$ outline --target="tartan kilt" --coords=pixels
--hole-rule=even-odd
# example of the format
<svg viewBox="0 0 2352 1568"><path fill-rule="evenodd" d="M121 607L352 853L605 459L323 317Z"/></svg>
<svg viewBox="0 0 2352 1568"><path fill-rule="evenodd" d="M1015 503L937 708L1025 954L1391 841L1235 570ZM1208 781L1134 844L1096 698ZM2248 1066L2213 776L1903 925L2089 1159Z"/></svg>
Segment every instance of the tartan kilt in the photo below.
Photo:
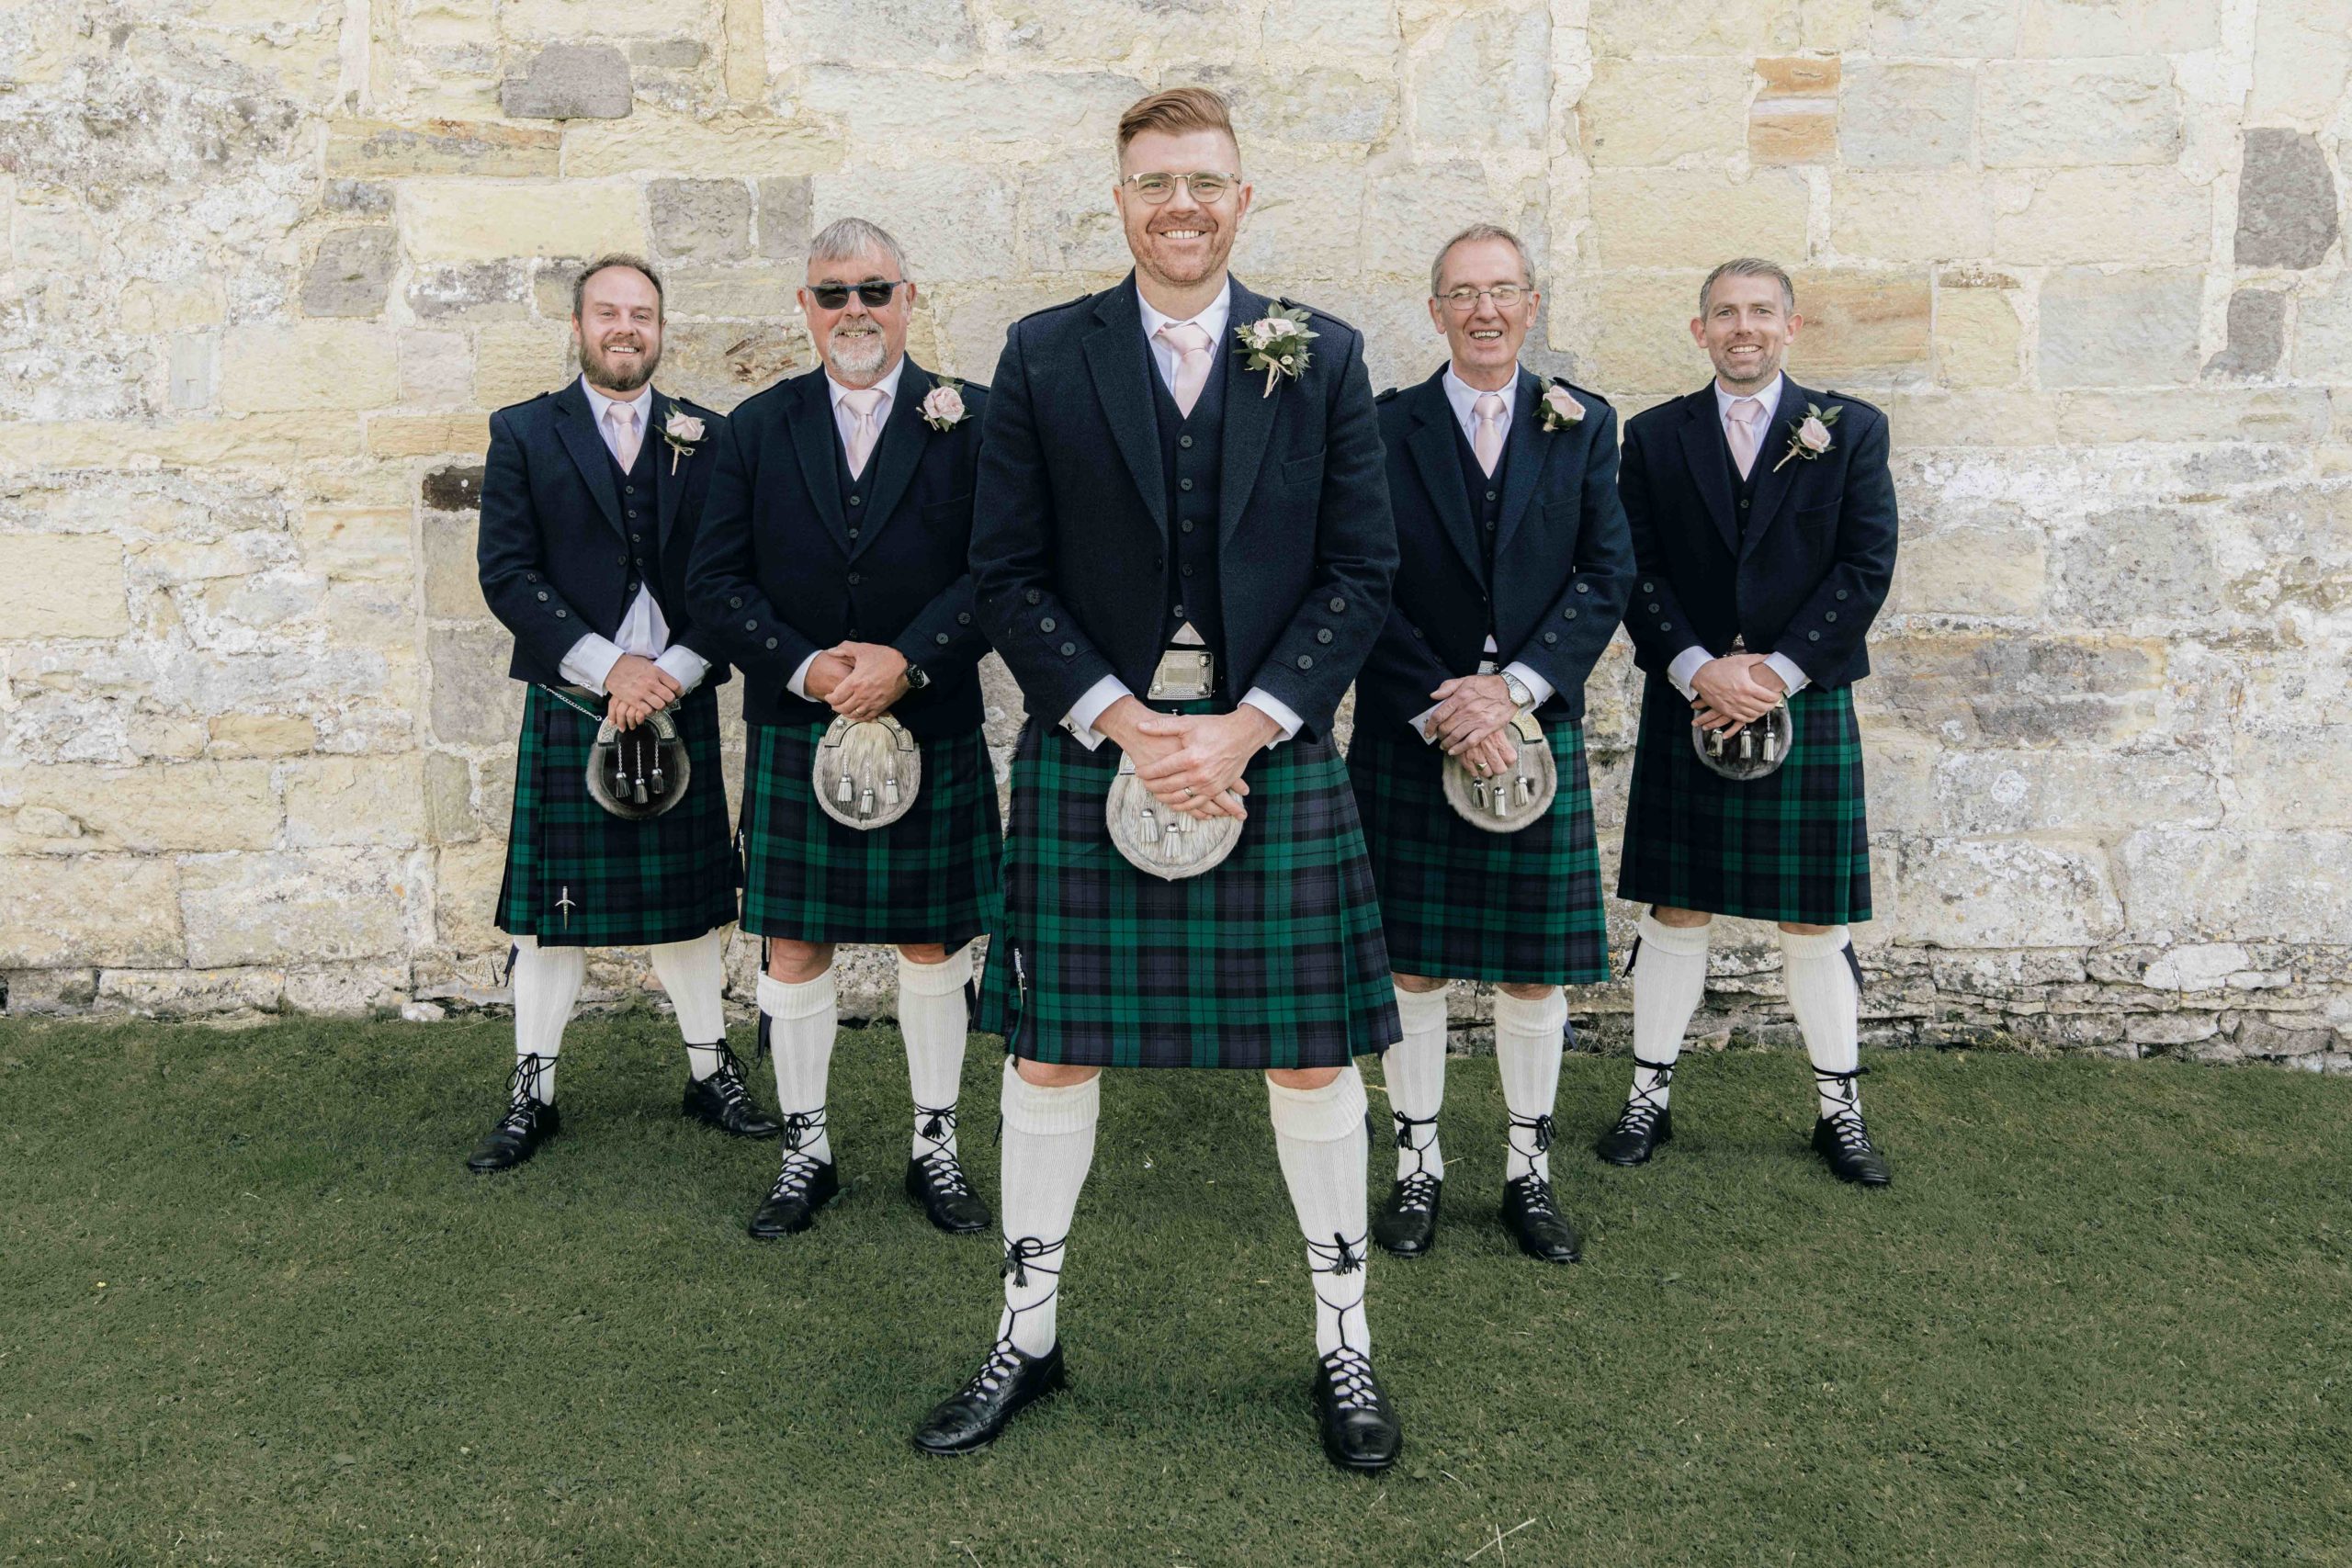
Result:
<svg viewBox="0 0 2352 1568"><path fill-rule="evenodd" d="M1001 831L993 769L981 732L921 740L922 785L905 816L887 826L861 832L829 818L815 799L811 771L825 723L751 726L743 814L745 872L743 929L759 935L815 942L941 943L953 953L993 927L1001 912Z"/></svg>
<svg viewBox="0 0 2352 1568"><path fill-rule="evenodd" d="M1862 750L1849 688L1806 687L1789 699L1794 739L1783 766L1764 779L1741 784L1721 777L1701 763L1690 743L1690 705L1663 675L1647 679L1633 770L1618 895L1621 898L1743 918L1834 926L1868 920L1872 911Z"/></svg>
<svg viewBox="0 0 2352 1568"><path fill-rule="evenodd" d="M528 690L519 746L511 831L495 923L511 935L531 934L544 946L650 945L690 940L734 920L736 869L720 752L716 688L704 685L683 699L674 713L693 771L684 800L662 816L639 823L616 817L598 805L587 792L585 772L598 724L535 683Z"/></svg>
<svg viewBox="0 0 2352 1568"><path fill-rule="evenodd" d="M1350 775L1365 833L1391 964L1399 972L1425 976L1527 984L1596 984L1609 979L1601 877L1581 725L1563 720L1544 728L1560 784L1547 816L1511 834L1490 833L1465 823L1446 800L1442 787L1445 753L1399 728L1395 735L1358 728L1348 756Z"/></svg>
<svg viewBox="0 0 2352 1568"><path fill-rule="evenodd" d="M974 1028L1004 1035L1013 1055L1040 1062L1105 1066L1303 1068L1346 1066L1355 1055L1382 1052L1401 1035L1369 863L1342 761L1329 739L1290 740L1250 763L1249 817L1233 853L1212 872L1169 883L1136 871L1110 842L1103 805L1123 754L1110 743L1090 752L1056 725L1032 719L1023 726L1014 761L1003 919L991 940Z"/></svg>

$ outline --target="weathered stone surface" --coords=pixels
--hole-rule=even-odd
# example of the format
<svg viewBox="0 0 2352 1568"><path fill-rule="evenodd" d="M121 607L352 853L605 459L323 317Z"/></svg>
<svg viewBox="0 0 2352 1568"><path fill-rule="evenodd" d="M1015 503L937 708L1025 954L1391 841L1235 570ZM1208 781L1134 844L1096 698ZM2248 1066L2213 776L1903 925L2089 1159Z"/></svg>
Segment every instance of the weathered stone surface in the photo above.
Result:
<svg viewBox="0 0 2352 1568"><path fill-rule="evenodd" d="M2042 607L2046 576L2044 537L2036 530L1960 527L1904 542L1897 568L1897 603L1905 613L2002 617L2035 615Z"/></svg>
<svg viewBox="0 0 2352 1568"><path fill-rule="evenodd" d="M109 637L129 630L123 548L115 536L28 534L6 536L8 570L0 573L0 641L34 637Z"/></svg>
<svg viewBox="0 0 2352 1568"><path fill-rule="evenodd" d="M222 757L254 756L267 757L298 754L311 750L316 743L316 725L309 718L292 716L249 714L229 714L217 716L210 721L208 754Z"/></svg>
<svg viewBox="0 0 2352 1568"><path fill-rule="evenodd" d="M497 177L554 176L559 171L561 140L557 131L492 123L428 120L417 126L363 120L341 120L329 125L326 144L326 170L331 175L371 178L445 175Z"/></svg>
<svg viewBox="0 0 2352 1568"><path fill-rule="evenodd" d="M180 908L186 924L188 964L198 968L301 961L337 961L389 955L404 951L407 934L402 908L413 894L414 872L400 858L382 851L343 849L190 857L181 863Z"/></svg>
<svg viewBox="0 0 2352 1568"><path fill-rule="evenodd" d="M300 305L306 315L321 317L373 317L382 312L390 282L398 262L396 232L389 224L334 231L322 241L303 285Z"/></svg>
<svg viewBox="0 0 2352 1568"><path fill-rule="evenodd" d="M1831 246L1842 256L1857 261L1924 262L1973 259L1992 254L1992 193L1982 177L1960 170L1931 173L1849 174L1834 183L1831 192Z"/></svg>
<svg viewBox="0 0 2352 1568"><path fill-rule="evenodd" d="M368 409L397 401L401 389L395 340L382 329L343 323L318 322L282 326L257 325L231 328L223 333L219 402L224 412L234 414Z"/></svg>
<svg viewBox="0 0 2352 1568"><path fill-rule="evenodd" d="M1974 75L1967 70L1934 64L1856 62L1844 73L1840 99L1840 147L1846 164L1858 167L1931 167L1963 162L1969 157L1975 101Z"/></svg>
<svg viewBox="0 0 2352 1568"><path fill-rule="evenodd" d="M743 258L751 251L752 192L741 179L656 179L646 186L656 253L665 261L723 262Z"/></svg>
<svg viewBox="0 0 2352 1568"><path fill-rule="evenodd" d="M2082 62L2010 62L1986 67L1977 83L1981 160L1985 165L2041 167L2090 164L2168 164L2177 156L2183 141L2183 106L2167 60L2156 58Z"/></svg>
<svg viewBox="0 0 2352 1568"><path fill-rule="evenodd" d="M547 322L515 323L484 327L477 333L473 400L481 407L495 409L525 400L562 386L577 373L568 327Z"/></svg>
<svg viewBox="0 0 2352 1568"><path fill-rule="evenodd" d="M169 965L184 962L176 867L167 860L119 855L80 855L52 858L13 858L0 863L0 882L8 891L0 901L0 968L46 969L93 964Z"/></svg>
<svg viewBox="0 0 2352 1568"><path fill-rule="evenodd" d="M718 116L697 118L641 110L622 120L575 122L564 134L563 170L570 180L639 175L659 176L733 168L763 177L812 173L839 166L842 149L829 128L803 120L758 116ZM549 246L540 254L567 254L562 247Z"/></svg>
<svg viewBox="0 0 2352 1568"><path fill-rule="evenodd" d="M812 226L819 228L845 216L858 216L881 224L906 250L910 275L922 286L997 275L1014 248L1014 195L1010 182L989 175L966 179L958 195L954 222L938 221L938 184L935 170L914 168L870 172L854 175L819 175L813 182Z"/></svg>
<svg viewBox="0 0 2352 1568"><path fill-rule="evenodd" d="M758 253L763 257L797 263L805 259L811 235L812 189L808 176L765 177L757 182L758 206Z"/></svg>
<svg viewBox="0 0 2352 1568"><path fill-rule="evenodd" d="M1956 388L2011 386L2018 382L2023 331L2016 290L1951 287L1939 280L1936 299L1935 348L1938 379Z"/></svg>
<svg viewBox="0 0 2352 1568"><path fill-rule="evenodd" d="M2120 387L2188 381L2197 376L2203 288L2201 275L2190 268L2115 272L2071 267L2046 279L2041 295L2040 376L2048 388Z"/></svg>
<svg viewBox="0 0 2352 1568"><path fill-rule="evenodd" d="M72 822L76 852L267 849L276 842L282 816L266 761L202 761L130 769L55 766L0 783L0 804L48 807Z"/></svg>
<svg viewBox="0 0 2352 1568"><path fill-rule="evenodd" d="M2298 310L2298 333L2293 359L2294 376L2302 378L2352 383L2352 270L2346 270L2325 294L2301 299Z"/></svg>
<svg viewBox="0 0 2352 1568"><path fill-rule="evenodd" d="M2109 882L2105 855L2092 845L1991 839L1905 839L1901 841L1898 874L1905 894L1895 927L1901 940L1965 947L2067 946L2108 939L2122 928L2122 908Z"/></svg>
<svg viewBox="0 0 2352 1568"><path fill-rule="evenodd" d="M2017 0L1875 0L1870 8L1869 45L1874 53L1895 56L1998 57L2012 52L2017 47L2019 6Z"/></svg>
<svg viewBox="0 0 2352 1568"><path fill-rule="evenodd" d="M493 621L435 627L426 633L427 661L432 676L431 718L435 737L447 744L476 747L511 744L518 732L523 705L522 684L505 677L514 638Z"/></svg>
<svg viewBox="0 0 2352 1568"><path fill-rule="evenodd" d="M1748 117L1747 146L1751 163L1759 165L1784 165L1831 162L1838 152L1837 118L1834 104L1804 104L1759 105Z"/></svg>
<svg viewBox="0 0 2352 1568"><path fill-rule="evenodd" d="M2202 372L2208 378L2242 378L2266 376L2277 368L2284 348L2287 295L2276 290L2241 289L2232 296L2227 317L2228 340L2225 347L2207 362Z"/></svg>
<svg viewBox="0 0 2352 1568"><path fill-rule="evenodd" d="M446 513L473 512L479 508L484 471L481 466L452 466L429 470L421 480L420 496L425 509Z"/></svg>
<svg viewBox="0 0 2352 1568"><path fill-rule="evenodd" d="M1797 6L1792 0L1593 0L1589 13L1589 42L1596 56L1729 53L1749 57L1787 51L1799 44Z"/></svg>
<svg viewBox="0 0 2352 1568"><path fill-rule="evenodd" d="M103 1009L163 1019L209 1016L228 1013L278 1010L283 997L286 975L280 969L257 967L220 969L151 969L108 968L99 972L96 1000Z"/></svg>
<svg viewBox="0 0 2352 1568"><path fill-rule="evenodd" d="M2342 6L2334 0L2263 0L2255 15L2253 87L2245 105L2246 118L2256 124L2293 122L2314 126L2327 119L2344 100L2347 77L2352 77L2352 29L2346 29Z"/></svg>
<svg viewBox="0 0 2352 1568"><path fill-rule="evenodd" d="M529 315L533 298L531 277L526 265L515 260L415 267L409 282L406 296L411 310L423 321L474 321L515 320Z"/></svg>
<svg viewBox="0 0 2352 1568"><path fill-rule="evenodd" d="M2201 618L2219 599L2223 586L2210 544L2197 526L2196 515L2184 510L2147 507L2098 514L2084 528L2060 536L2055 547L2059 589L2056 605L2073 620L2088 625L2131 625L2146 622L2175 622Z"/></svg>
<svg viewBox="0 0 2352 1568"><path fill-rule="evenodd" d="M1899 635L1874 638L1873 677L1867 691L1871 709L1894 723L1955 745L2118 745L2149 729L2165 684L2162 641L2100 637L2020 637L1971 632Z"/></svg>
<svg viewBox="0 0 2352 1568"><path fill-rule="evenodd" d="M2018 48L2022 54L2065 58L2158 53L2178 54L2212 49L2222 42L2222 12L2208 0L2025 0Z"/></svg>
<svg viewBox="0 0 2352 1568"><path fill-rule="evenodd" d="M2342 931L2352 919L2352 836L2338 832L2267 833L2203 832L2156 827L2128 835L2116 852L2117 878L2133 931L2181 938L2226 935L2238 940L2307 940L2312 932Z"/></svg>
<svg viewBox="0 0 2352 1568"><path fill-rule="evenodd" d="M2238 220L2234 242L2234 260L2241 265L2307 268L2322 264L2339 233L2339 195L2324 154L2314 137L2278 128L2250 128L2245 133L2245 159L2240 176Z"/></svg>
<svg viewBox="0 0 2352 1568"><path fill-rule="evenodd" d="M1595 221L1601 229L1601 258L1607 266L1675 267L1693 265L1693 259L1754 254L1796 260L1804 254L1809 191L1802 175L1790 172L1760 171L1739 182L1709 169L1597 170L1592 178L1591 204ZM1713 262L1698 265L1702 275Z"/></svg>
<svg viewBox="0 0 2352 1568"><path fill-rule="evenodd" d="M624 118L632 110L632 94L628 62L620 51L608 45L549 43L530 59L522 74L507 78L501 94L502 111L510 118L556 119Z"/></svg>
<svg viewBox="0 0 2352 1568"><path fill-rule="evenodd" d="M1838 273L1797 275L1796 284L1804 326L1788 356L1792 370L1816 384L1894 384L1927 380L1930 370L1931 295L1926 274Z"/></svg>
<svg viewBox="0 0 2352 1568"><path fill-rule="evenodd" d="M2205 261L2209 246L2212 197L2205 188L2189 183L2174 169L2107 168L2057 171L2039 177L2030 197L2019 208L2002 207L1995 220L1996 254L2016 265L2110 262L2138 265Z"/></svg>
<svg viewBox="0 0 2352 1568"><path fill-rule="evenodd" d="M1597 165L1668 164L1687 155L1727 152L1739 145L1747 133L1746 90L1751 72L1744 62L1725 56L1662 60L1600 60L1581 107L1580 119L1592 162Z"/></svg>
<svg viewBox="0 0 2352 1568"><path fill-rule="evenodd" d="M536 256L589 257L605 251L641 249L644 243L639 191L630 184L569 179L563 182L519 182L500 186L495 201L483 200L481 187L459 180L418 180L401 186L402 229L409 255L417 262L477 262Z"/></svg>
<svg viewBox="0 0 2352 1568"><path fill-rule="evenodd" d="M422 840L424 830L424 787L421 758L411 753L393 757L321 757L288 764L285 770L287 844L298 850L336 845L379 845L407 849Z"/></svg>
<svg viewBox="0 0 2352 1568"><path fill-rule="evenodd" d="M859 64L947 62L967 58L978 49L978 38L964 0L819 0L792 6L790 34L796 57L811 62Z"/></svg>

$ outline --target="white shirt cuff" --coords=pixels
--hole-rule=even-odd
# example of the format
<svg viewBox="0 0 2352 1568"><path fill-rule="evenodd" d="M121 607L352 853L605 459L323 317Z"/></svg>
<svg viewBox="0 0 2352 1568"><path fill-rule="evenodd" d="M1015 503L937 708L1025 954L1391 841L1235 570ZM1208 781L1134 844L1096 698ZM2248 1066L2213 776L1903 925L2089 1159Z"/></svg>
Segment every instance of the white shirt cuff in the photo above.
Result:
<svg viewBox="0 0 2352 1568"><path fill-rule="evenodd" d="M1789 659L1778 652L1765 656L1764 663L1781 677L1789 695L1793 695L1809 682L1809 677Z"/></svg>
<svg viewBox="0 0 2352 1568"><path fill-rule="evenodd" d="M1691 680L1698 671L1712 660L1713 656L1702 647L1692 646L1678 655L1668 667L1668 678L1687 700L1696 697Z"/></svg>
<svg viewBox="0 0 2352 1568"><path fill-rule="evenodd" d="M1267 750L1295 737L1303 724L1301 717L1290 707L1261 688L1253 687L1242 700L1242 705L1255 707L1277 724L1283 732L1276 739L1268 743Z"/></svg>
<svg viewBox="0 0 2352 1568"><path fill-rule="evenodd" d="M583 636L573 645L560 664L560 671L566 680L601 695L605 694L605 680L624 651L611 640L593 632Z"/></svg>
<svg viewBox="0 0 2352 1568"><path fill-rule="evenodd" d="M1075 703L1061 722L1072 736L1090 751L1097 749L1106 738L1093 728L1095 722L1114 702L1133 694L1114 674L1102 678Z"/></svg>
<svg viewBox="0 0 2352 1568"><path fill-rule="evenodd" d="M1555 694L1555 688L1541 674L1523 662L1514 661L1504 668L1503 674L1516 676L1531 694L1531 708L1539 707Z"/></svg>
<svg viewBox="0 0 2352 1568"><path fill-rule="evenodd" d="M694 690L704 679L709 668L709 661L690 648L673 644L653 660L656 666L679 682L682 695Z"/></svg>
<svg viewBox="0 0 2352 1568"><path fill-rule="evenodd" d="M787 681L787 690L793 695L805 701L816 701L806 688L806 679L816 660L823 650L820 650L806 657Z"/></svg>

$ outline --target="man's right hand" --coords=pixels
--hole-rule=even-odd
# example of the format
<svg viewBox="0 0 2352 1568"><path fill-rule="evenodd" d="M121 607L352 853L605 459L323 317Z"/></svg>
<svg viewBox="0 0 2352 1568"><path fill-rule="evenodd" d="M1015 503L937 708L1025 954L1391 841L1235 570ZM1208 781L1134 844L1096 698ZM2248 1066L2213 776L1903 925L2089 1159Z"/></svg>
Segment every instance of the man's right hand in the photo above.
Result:
<svg viewBox="0 0 2352 1568"><path fill-rule="evenodd" d="M1703 727L1732 734L1763 717L1786 694L1777 674L1770 671L1762 655L1739 653L1711 660L1692 675L1693 705Z"/></svg>
<svg viewBox="0 0 2352 1568"><path fill-rule="evenodd" d="M623 654L607 673L605 683L610 700L608 714L616 728L624 730L635 728L680 695L684 687L651 660L638 655Z"/></svg>
<svg viewBox="0 0 2352 1568"><path fill-rule="evenodd" d="M1184 735L1149 735L1139 728L1146 720L1160 716L1130 694L1116 700L1095 719L1094 728L1135 762L1138 773L1165 758L1183 750L1189 742ZM1202 819L1216 817L1247 817L1237 799L1229 809L1221 795L1216 801L1185 797L1172 786L1169 795L1152 794L1170 809ZM1237 793L1246 793L1247 784L1237 784Z"/></svg>
<svg viewBox="0 0 2352 1568"><path fill-rule="evenodd" d="M833 652L824 652L815 656L803 681L803 688L811 699L820 702L829 701L835 688L852 672L853 665L850 660Z"/></svg>

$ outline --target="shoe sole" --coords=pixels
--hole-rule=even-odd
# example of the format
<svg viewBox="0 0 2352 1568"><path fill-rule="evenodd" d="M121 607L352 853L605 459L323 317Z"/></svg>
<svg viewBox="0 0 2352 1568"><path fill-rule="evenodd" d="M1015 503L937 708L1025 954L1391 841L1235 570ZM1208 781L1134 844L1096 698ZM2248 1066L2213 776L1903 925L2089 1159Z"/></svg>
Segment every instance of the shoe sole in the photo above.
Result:
<svg viewBox="0 0 2352 1568"><path fill-rule="evenodd" d="M757 1141L765 1141L779 1137L783 1130L780 1125L768 1132L740 1132L726 1127L723 1123L695 1111L681 1109L682 1117L687 1121L730 1136Z"/></svg>
<svg viewBox="0 0 2352 1568"><path fill-rule="evenodd" d="M1329 1445L1325 1445L1327 1460L1336 1467L1353 1473L1374 1473L1392 1468L1401 1456L1402 1449L1401 1441L1396 1453L1382 1460L1357 1460L1335 1452Z"/></svg>
<svg viewBox="0 0 2352 1568"><path fill-rule="evenodd" d="M979 1452L992 1446L1020 1416L1067 1390L1067 1372L1057 1375L1047 1386L1010 1414L996 1430L964 1445L953 1447L926 1445L918 1439L910 1438L910 1444L918 1452L930 1457L947 1459L964 1457Z"/></svg>
<svg viewBox="0 0 2352 1568"><path fill-rule="evenodd" d="M1426 1246L1417 1248L1401 1248L1374 1237L1374 1243L1387 1255L1397 1258L1410 1260L1428 1258L1434 1250L1434 1238Z"/></svg>
<svg viewBox="0 0 2352 1568"><path fill-rule="evenodd" d="M747 1226L747 1235L752 1239L764 1241L780 1240L786 1236L804 1233L813 1227L817 1214L835 1201L841 1195L840 1189L822 1200L810 1205L800 1223L781 1231L763 1231Z"/></svg>

